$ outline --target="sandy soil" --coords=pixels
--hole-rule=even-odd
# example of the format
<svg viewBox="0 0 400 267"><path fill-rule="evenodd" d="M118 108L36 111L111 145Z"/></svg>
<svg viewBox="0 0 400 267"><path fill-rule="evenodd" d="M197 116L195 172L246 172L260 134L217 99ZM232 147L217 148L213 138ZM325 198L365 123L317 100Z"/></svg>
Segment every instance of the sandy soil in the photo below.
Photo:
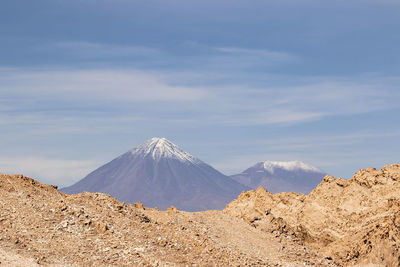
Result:
<svg viewBox="0 0 400 267"><path fill-rule="evenodd" d="M144 208L141 204L126 205L105 194L93 193L85 193L74 195L61 194L54 186L43 184L21 175L0 175L0 233L1 265L9 265L34 266L35 264L47 266L326 266L334 264L316 254L310 249L287 237L278 236L253 227L243 220L220 211L211 211L192 213L179 211L174 208L164 211Z"/></svg>

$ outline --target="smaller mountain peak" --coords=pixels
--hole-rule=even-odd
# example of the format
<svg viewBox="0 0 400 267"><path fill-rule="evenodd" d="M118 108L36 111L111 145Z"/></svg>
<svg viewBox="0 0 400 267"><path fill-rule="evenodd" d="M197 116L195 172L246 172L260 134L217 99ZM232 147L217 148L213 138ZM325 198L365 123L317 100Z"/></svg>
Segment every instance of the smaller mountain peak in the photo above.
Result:
<svg viewBox="0 0 400 267"><path fill-rule="evenodd" d="M151 156L153 159L158 160L161 158L173 158L178 160L182 162L199 163L201 161L183 150L173 143L165 138L154 137L148 140L144 143L132 151L132 155L138 155L142 157Z"/></svg>
<svg viewBox="0 0 400 267"><path fill-rule="evenodd" d="M263 168L268 171L272 173L273 173L276 168L284 169L288 171L299 170L318 172L323 173L323 171L316 167L302 161L296 160L294 161L267 161L263 162Z"/></svg>

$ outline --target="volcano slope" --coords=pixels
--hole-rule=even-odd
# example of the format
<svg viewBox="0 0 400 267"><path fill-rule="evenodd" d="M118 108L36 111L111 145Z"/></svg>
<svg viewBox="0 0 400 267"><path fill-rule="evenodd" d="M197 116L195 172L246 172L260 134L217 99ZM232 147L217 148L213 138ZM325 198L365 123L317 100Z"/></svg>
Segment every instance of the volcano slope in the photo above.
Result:
<svg viewBox="0 0 400 267"><path fill-rule="evenodd" d="M385 166L380 170L371 168L358 171L350 180L345 180L328 176L308 195L289 193L271 194L263 188L243 193L235 200L228 204L224 212L242 219L256 228L268 233L274 233L283 237L292 236L294 240L307 246L322 256L332 260L340 266L354 265L367 266L371 263L375 266L400 266L400 164Z"/></svg>
<svg viewBox="0 0 400 267"><path fill-rule="evenodd" d="M51 266L247 266L335 266L332 262L320 256L288 235L284 237L275 233L265 232L259 228L255 228L244 221L221 211L208 211L192 213L179 211L172 207L166 211L145 208L139 203L127 205L105 194L97 193L84 193L69 195L59 192L54 186L43 184L22 175L0 175L0 266L34 266L38 265Z"/></svg>

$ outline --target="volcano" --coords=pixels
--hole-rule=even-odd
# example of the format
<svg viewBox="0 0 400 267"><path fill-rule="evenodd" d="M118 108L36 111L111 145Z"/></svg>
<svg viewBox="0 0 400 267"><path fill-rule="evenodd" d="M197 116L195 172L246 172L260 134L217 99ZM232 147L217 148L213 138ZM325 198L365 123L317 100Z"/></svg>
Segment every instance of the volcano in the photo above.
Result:
<svg viewBox="0 0 400 267"><path fill-rule="evenodd" d="M72 186L60 190L66 193L71 194L83 192L97 192L106 193L126 203L142 202L146 207L157 207L163 210L173 205L181 210L190 211L197 211L215 209L223 209L227 204L238 196L242 191L249 190L248 186L243 185L218 171L209 165L186 152L165 138L152 138L136 148L118 157L97 169Z"/></svg>
<svg viewBox="0 0 400 267"><path fill-rule="evenodd" d="M326 173L320 169L305 162L296 160L297 161L267 161L258 163L239 174L230 176L233 179L253 189L257 189L259 186L263 186L267 190L272 193L289 192L294 192L307 194L313 190L322 180Z"/></svg>

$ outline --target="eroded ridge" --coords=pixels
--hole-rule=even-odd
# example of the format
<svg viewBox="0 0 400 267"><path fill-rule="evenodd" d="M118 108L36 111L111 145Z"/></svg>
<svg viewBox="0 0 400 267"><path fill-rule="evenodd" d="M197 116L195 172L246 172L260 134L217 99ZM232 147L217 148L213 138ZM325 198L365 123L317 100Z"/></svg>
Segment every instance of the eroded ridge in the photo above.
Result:
<svg viewBox="0 0 400 267"><path fill-rule="evenodd" d="M349 180L328 176L308 195L289 193L271 194L263 188L242 193L238 198L226 206L225 213L242 219L256 228L266 232L284 236L290 236L328 259L332 259L337 265L344 266L358 264L375 264L381 266L400 266L400 164L384 166L380 171L373 168L360 170Z"/></svg>
<svg viewBox="0 0 400 267"><path fill-rule="evenodd" d="M97 193L85 193L70 195L59 192L55 186L43 184L22 175L0 175L0 265L9 266L33 266L37 265L52 266L263 266L330 266L334 265L310 249L289 238L281 238L273 234L263 232L240 219L220 211L209 211L192 213L179 211L174 206L165 211L147 208L140 203L127 205L105 194Z"/></svg>

